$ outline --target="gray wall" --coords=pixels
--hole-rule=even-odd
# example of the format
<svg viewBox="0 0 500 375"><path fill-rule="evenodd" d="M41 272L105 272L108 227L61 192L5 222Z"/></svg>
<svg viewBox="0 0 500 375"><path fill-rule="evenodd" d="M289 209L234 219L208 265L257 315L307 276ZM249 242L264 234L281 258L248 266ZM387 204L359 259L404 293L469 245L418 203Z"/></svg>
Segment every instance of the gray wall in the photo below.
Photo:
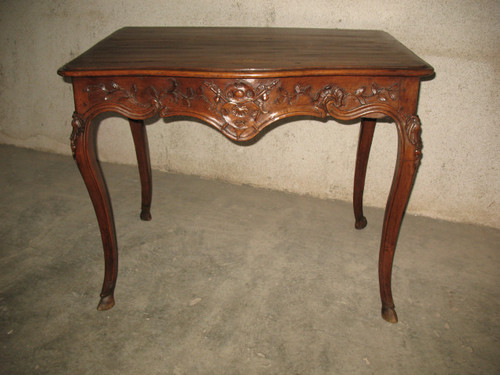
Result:
<svg viewBox="0 0 500 375"><path fill-rule="evenodd" d="M500 165L498 147L500 142L499 77L500 4L497 0L473 1L455 0L343 1L251 0L195 1L147 0L97 1L5 0L0 2L0 143L69 154L70 121L73 109L71 86L55 73L59 67L119 27L130 25L227 25L385 29L435 67L437 74L434 80L422 83L419 111L423 126L424 155L408 212L437 218L476 223L500 227ZM326 123L311 121L289 122L271 131L251 147L237 146L209 127L190 121L170 122L159 120L149 127L153 168L197 175L333 199L350 200L358 125L341 125L333 120ZM367 205L384 207L391 181L395 161L396 133L394 123L382 123L376 131L368 173L365 200ZM105 161L135 163L132 143L127 124L123 119L111 118L103 121L100 131L100 158Z"/></svg>

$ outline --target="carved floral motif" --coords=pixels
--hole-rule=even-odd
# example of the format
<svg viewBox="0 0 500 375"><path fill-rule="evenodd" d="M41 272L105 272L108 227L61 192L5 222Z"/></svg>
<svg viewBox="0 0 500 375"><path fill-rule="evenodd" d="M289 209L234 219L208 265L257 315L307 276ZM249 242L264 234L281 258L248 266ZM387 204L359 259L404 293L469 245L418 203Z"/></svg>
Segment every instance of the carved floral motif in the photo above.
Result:
<svg viewBox="0 0 500 375"><path fill-rule="evenodd" d="M398 100L400 87L399 82L389 87L381 87L373 81L369 86L361 86L351 92L333 82L318 89L298 83L293 86L293 91L289 92L280 79L260 81L238 79L220 84L217 80L204 82L196 88L189 87L181 90L178 80L170 77L162 87L149 85L141 89L134 83L128 88L113 81L90 85L83 90L89 94L90 103L115 103L124 107L132 113L157 114L162 117L166 117L171 109L181 113L183 108L187 108L189 113L205 114L216 123L221 132L233 139L239 140L251 138L261 130L265 123L270 122L268 112L287 113L292 106L298 105L324 116L329 113L328 106L333 106L343 111L349 111L368 104L394 102Z"/></svg>
<svg viewBox="0 0 500 375"><path fill-rule="evenodd" d="M379 87L376 83L372 83L369 91L365 86L359 88L355 91L354 96L358 99L361 104L366 104L369 99L374 98L381 102L385 102L390 100L394 101L398 100L400 87L400 83L399 82L387 88Z"/></svg>
<svg viewBox="0 0 500 375"><path fill-rule="evenodd" d="M89 93L96 92L101 92L105 95L103 96L104 101L115 101L128 100L133 103L137 105L144 105L137 100L137 85L133 83L129 90L124 89L118 84L112 81L105 83L100 83L96 85L91 85L85 88L84 91Z"/></svg>
<svg viewBox="0 0 500 375"><path fill-rule="evenodd" d="M188 107L191 107L191 100L195 98L195 92L190 88L187 89L186 93L182 93L179 89L177 80L170 78L168 80L169 86L159 89L151 85L144 90L141 96L144 100L142 101L137 98L138 94L137 84L132 84L129 90L125 88L115 82L103 83L88 86L83 90L91 94L102 92L104 95L102 99L107 102L127 103L136 106L146 108L152 107L158 112L160 116L166 116L167 105L176 105L180 103Z"/></svg>
<svg viewBox="0 0 500 375"><path fill-rule="evenodd" d="M338 108L346 107L348 99L355 99L360 106L375 101L384 102L397 100L399 95L399 89L400 85L399 82L387 88L379 87L376 83L372 83L370 90L365 86L360 87L351 93L340 87L333 84L326 85L321 89L314 93L311 86L302 86L296 83L293 93L289 93L282 87L278 88L280 93L276 100L276 103L287 103L293 106L301 96L308 97L316 107L326 111L326 103L331 103Z"/></svg>

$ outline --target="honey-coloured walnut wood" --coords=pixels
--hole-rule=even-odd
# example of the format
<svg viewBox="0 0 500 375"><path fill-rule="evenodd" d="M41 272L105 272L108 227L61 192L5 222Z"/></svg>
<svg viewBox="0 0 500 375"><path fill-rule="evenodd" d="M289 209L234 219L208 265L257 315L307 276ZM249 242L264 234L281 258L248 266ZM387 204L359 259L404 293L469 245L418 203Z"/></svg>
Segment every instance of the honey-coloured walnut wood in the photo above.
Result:
<svg viewBox="0 0 500 375"><path fill-rule="evenodd" d="M367 165L376 119L386 117L394 119L398 136L398 144L396 168L385 214L379 257L379 280L383 319L397 323L391 288L391 275L395 249L402 219L421 158L421 123L416 113L420 79L433 73L433 69L390 35L381 31L357 30L242 28L128 27L119 30L61 68L58 74L72 78L75 106L72 124L71 149L87 188L97 216L103 244L105 263L105 276L98 309L103 310L113 307L118 267L118 250L111 202L97 157L95 117L104 112L115 112L128 118L135 146L141 184L141 220L151 220L152 179L145 120L155 116L166 117L180 115L196 117L211 125L232 140L242 142L252 139L266 127L282 118L305 115L321 118L330 117L341 120L362 119L357 155L353 203L357 229L363 228L367 224L361 207Z"/></svg>

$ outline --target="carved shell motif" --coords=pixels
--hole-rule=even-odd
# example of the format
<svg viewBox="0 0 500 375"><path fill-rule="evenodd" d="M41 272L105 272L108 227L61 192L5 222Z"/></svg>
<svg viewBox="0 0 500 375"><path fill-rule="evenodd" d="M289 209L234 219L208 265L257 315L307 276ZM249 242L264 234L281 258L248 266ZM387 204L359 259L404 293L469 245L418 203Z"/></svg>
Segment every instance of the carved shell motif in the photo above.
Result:
<svg viewBox="0 0 500 375"><path fill-rule="evenodd" d="M265 104L269 99L271 90L279 83L279 79L269 82L260 84L255 87L248 82L243 80L238 80L229 84L223 89L219 88L213 81L207 81L203 84L210 89L215 95L211 101L205 94L203 97L209 104L212 110L221 116L224 120L221 131L226 132L231 136L237 139L244 138L248 135L258 132L258 119L261 114L268 113L265 108Z"/></svg>

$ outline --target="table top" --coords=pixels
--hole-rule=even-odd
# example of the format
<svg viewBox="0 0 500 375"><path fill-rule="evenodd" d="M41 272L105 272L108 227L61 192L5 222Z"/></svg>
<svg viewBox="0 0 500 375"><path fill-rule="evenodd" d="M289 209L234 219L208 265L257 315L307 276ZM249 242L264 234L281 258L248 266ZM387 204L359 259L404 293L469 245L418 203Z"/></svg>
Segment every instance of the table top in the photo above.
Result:
<svg viewBox="0 0 500 375"><path fill-rule="evenodd" d="M312 29L290 28L196 27L125 27L115 32L61 68L58 73L63 76L146 75L156 76L163 75L217 77L267 77L317 75L368 75L401 76L425 76L433 74L433 68L386 32L373 30Z"/></svg>

